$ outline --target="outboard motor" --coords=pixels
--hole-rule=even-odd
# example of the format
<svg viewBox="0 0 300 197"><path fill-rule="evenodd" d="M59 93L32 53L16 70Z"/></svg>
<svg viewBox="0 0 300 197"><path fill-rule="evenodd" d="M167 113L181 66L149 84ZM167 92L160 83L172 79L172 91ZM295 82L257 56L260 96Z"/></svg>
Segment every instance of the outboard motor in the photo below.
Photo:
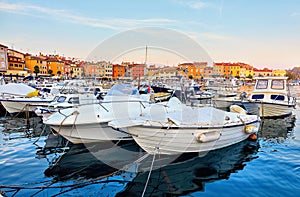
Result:
<svg viewBox="0 0 300 197"><path fill-rule="evenodd" d="M247 93L246 92L242 92L240 95L240 99L243 100L247 98Z"/></svg>

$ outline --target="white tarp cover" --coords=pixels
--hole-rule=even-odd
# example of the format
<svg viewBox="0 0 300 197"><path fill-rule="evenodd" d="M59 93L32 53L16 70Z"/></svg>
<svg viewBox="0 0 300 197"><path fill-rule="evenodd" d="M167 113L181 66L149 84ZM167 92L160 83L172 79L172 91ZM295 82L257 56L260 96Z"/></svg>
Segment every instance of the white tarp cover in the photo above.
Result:
<svg viewBox="0 0 300 197"><path fill-rule="evenodd" d="M23 83L7 83L9 84L0 85L0 94L10 94L14 95L25 96L29 93L35 91L36 89L27 85Z"/></svg>

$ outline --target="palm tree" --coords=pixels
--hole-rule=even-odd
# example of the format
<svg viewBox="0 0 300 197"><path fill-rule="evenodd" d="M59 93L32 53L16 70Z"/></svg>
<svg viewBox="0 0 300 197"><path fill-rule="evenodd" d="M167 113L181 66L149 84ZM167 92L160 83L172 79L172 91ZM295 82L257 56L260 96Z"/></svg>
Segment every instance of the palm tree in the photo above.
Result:
<svg viewBox="0 0 300 197"><path fill-rule="evenodd" d="M40 74L39 66L36 65L34 68L34 72L36 75L37 78L38 74L39 72Z"/></svg>

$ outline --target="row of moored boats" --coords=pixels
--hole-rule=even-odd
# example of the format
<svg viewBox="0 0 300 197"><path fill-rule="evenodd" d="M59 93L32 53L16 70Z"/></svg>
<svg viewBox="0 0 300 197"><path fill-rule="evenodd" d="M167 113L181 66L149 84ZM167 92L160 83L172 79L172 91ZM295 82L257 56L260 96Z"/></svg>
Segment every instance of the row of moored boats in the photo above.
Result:
<svg viewBox="0 0 300 197"><path fill-rule="evenodd" d="M43 117L43 122L51 127L52 131L57 133L73 143L85 143L109 141L133 140L147 152L151 154L178 154L190 152L204 152L225 147L247 139L250 135L258 133L261 118L268 118L291 115L293 109L296 105L296 99L290 95L287 85L287 77L267 77L257 78L254 89L250 95L220 97L214 98L213 103L222 107L231 105L231 111L226 111L210 106L197 107L184 104L175 96L166 101L157 102L153 98L154 93L149 90L143 94L130 84L115 84L107 93L102 90L96 91L85 91L74 93L59 93L52 97L42 92L23 84L5 84L0 88L1 102L8 112L13 114L18 113L22 110L30 110Z"/></svg>

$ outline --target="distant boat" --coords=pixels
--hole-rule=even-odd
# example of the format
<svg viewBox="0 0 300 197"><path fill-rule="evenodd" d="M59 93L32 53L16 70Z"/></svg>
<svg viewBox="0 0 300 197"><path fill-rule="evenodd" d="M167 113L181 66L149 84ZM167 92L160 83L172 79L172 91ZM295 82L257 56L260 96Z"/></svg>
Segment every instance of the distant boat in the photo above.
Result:
<svg viewBox="0 0 300 197"><path fill-rule="evenodd" d="M250 114L255 114L265 118L271 118L291 115L293 110L296 105L296 98L291 96L287 84L287 77L273 77L260 77L256 78L256 83L253 91L250 95L248 99L243 101L242 103L246 109Z"/></svg>
<svg viewBox="0 0 300 197"><path fill-rule="evenodd" d="M127 127L128 131L133 137L136 142L147 152L151 154L177 154L193 152L205 152L225 147L242 141L248 138L250 134L257 133L259 128L260 120L257 115L248 115L223 111L215 108L209 107L194 108L177 103L175 108L171 106L166 109L158 109L157 106L150 106L147 113L145 113L134 120L116 120L109 123L109 125L115 128L120 128Z"/></svg>

